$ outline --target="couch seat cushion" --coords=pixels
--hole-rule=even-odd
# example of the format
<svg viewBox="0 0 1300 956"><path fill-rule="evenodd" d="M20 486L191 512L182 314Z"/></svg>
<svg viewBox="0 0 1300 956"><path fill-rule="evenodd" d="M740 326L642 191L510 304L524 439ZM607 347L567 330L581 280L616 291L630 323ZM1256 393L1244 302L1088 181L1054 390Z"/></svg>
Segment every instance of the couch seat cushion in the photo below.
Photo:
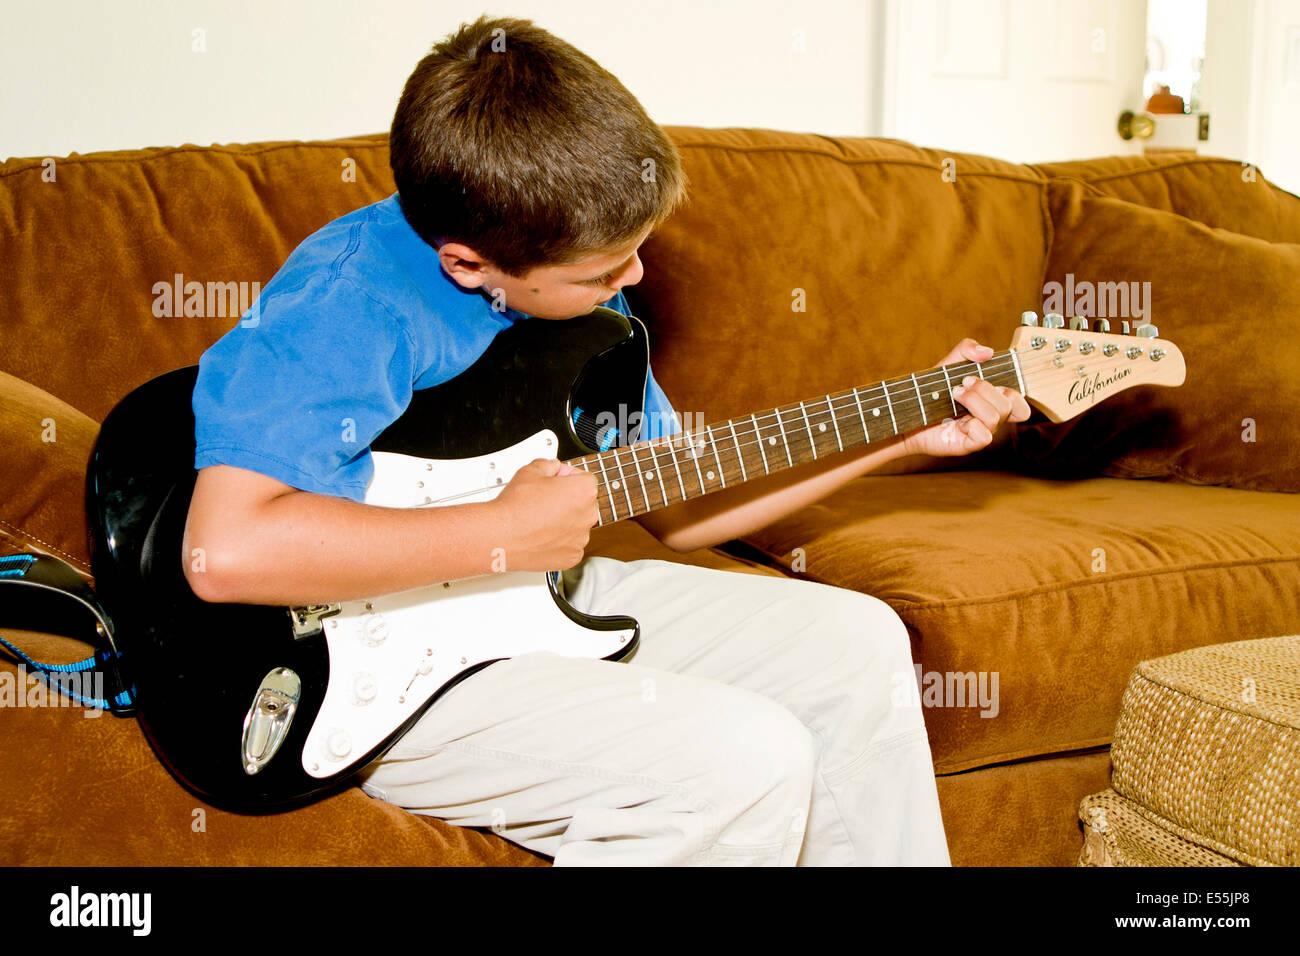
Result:
<svg viewBox="0 0 1300 956"><path fill-rule="evenodd" d="M6 693L4 779L0 797L7 811L0 815L0 864L30 866L314 866L547 865L550 861L487 831L458 827L369 798L356 786L291 812L245 816L209 807L178 784L153 754L137 722L61 703L67 698L33 689L36 679L5 656L0 662L0 685ZM39 660L64 663L90 654L89 645L58 636L6 629L4 635ZM18 692L24 694L24 706L15 706Z"/></svg>
<svg viewBox="0 0 1300 956"><path fill-rule="evenodd" d="M1290 495L1165 482L1103 478L1056 482L1004 472L938 473L860 478L818 503L746 539L768 559L807 578L872 594L890 603L910 627L924 687L943 674L943 697L922 695L926 716L937 772L951 772L1021 758L1108 744L1129 673L1139 660L1202 645L1300 631L1300 531L1296 499ZM946 675L971 674L979 690L981 676L992 707L979 705L977 692L955 707L969 686Z"/></svg>

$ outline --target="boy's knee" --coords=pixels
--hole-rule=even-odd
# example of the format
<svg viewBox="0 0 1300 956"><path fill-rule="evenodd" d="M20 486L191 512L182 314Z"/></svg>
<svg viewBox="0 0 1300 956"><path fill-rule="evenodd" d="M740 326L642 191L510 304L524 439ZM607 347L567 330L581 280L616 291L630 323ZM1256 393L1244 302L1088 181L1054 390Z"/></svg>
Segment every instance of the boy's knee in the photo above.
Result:
<svg viewBox="0 0 1300 956"><path fill-rule="evenodd" d="M721 789L727 792L737 814L752 812L788 822L795 813L807 814L817 757L812 733L798 718L775 702L762 699L731 715L729 760L717 768Z"/></svg>
<svg viewBox="0 0 1300 956"><path fill-rule="evenodd" d="M890 677L896 672L910 672L912 668L911 641L907 627L899 616L887 603L873 596L845 589L837 589L817 630L832 646L828 649L835 655L835 671L847 677L860 677L867 671Z"/></svg>

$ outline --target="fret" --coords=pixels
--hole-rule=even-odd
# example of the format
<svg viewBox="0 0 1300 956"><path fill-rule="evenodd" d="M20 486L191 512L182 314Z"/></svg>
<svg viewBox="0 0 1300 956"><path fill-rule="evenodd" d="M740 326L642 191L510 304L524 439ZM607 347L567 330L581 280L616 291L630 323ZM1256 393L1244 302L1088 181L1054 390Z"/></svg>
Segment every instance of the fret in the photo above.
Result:
<svg viewBox="0 0 1300 956"><path fill-rule="evenodd" d="M899 431L896 417L895 417L888 389L888 382L884 382L880 386L884 395L887 407L895 435L899 434Z"/></svg>
<svg viewBox="0 0 1300 956"><path fill-rule="evenodd" d="M609 485L609 480L604 467L603 455L597 454L595 459L600 469L602 485L605 491L605 496L609 503L612 519L615 521L619 520L615 501Z"/></svg>
<svg viewBox="0 0 1300 956"><path fill-rule="evenodd" d="M812 454L815 461L818 457L815 440L804 404L801 400L799 404L800 411L804 420L810 443Z"/></svg>
<svg viewBox="0 0 1300 956"><path fill-rule="evenodd" d="M662 467L658 461L653 439L648 446L651 457L651 464L655 478L659 483L663 504L666 506L669 502L668 493L662 477Z"/></svg>
<svg viewBox="0 0 1300 956"><path fill-rule="evenodd" d="M760 432L756 416L752 413L750 417L753 424L754 430L758 447L762 461L765 473L770 474L771 472L768 464L764 447L764 439Z"/></svg>
<svg viewBox="0 0 1300 956"><path fill-rule="evenodd" d="M837 415L832 403L830 395L826 394L826 401L827 407L830 414L832 425L834 429L839 452L843 451L844 447L838 426Z"/></svg>
<svg viewBox="0 0 1300 956"><path fill-rule="evenodd" d="M702 471L699 464L699 450L701 445L696 443L694 435L692 433L690 443L690 453L695 469L699 484L700 494L705 493L707 489Z"/></svg>
<svg viewBox="0 0 1300 956"><path fill-rule="evenodd" d="M1017 383L1017 389L1023 395L1025 391L1020 365L1016 351L1012 350L1010 353Z"/></svg>
<svg viewBox="0 0 1300 956"><path fill-rule="evenodd" d="M668 489L664 482L663 471L664 465L659 459L660 439L650 439L645 444L645 450L649 457L653 480L658 484L661 495L661 501L664 506L670 503Z"/></svg>
<svg viewBox="0 0 1300 956"><path fill-rule="evenodd" d="M790 449L789 440L784 429L780 414L780 409L777 408L772 410L776 417L777 424L781 434L781 440L786 452L788 463L792 468L794 463L790 453Z"/></svg>
<svg viewBox="0 0 1300 956"><path fill-rule="evenodd" d="M960 417L956 403L955 398L952 393L952 384L945 367L941 366L941 370L943 371L945 382L953 408L953 417Z"/></svg>
<svg viewBox="0 0 1300 956"><path fill-rule="evenodd" d="M673 435L667 436L666 445L673 464L673 470L677 478L681 493L681 499L684 500L688 497L684 483L682 479L680 465L676 457L674 448L678 435L684 435L684 432L680 432Z"/></svg>
<svg viewBox="0 0 1300 956"><path fill-rule="evenodd" d="M645 510L651 510L650 501L644 480L641 467L635 455L635 444L626 447L632 460L632 467L635 469L637 478L642 491L643 501L645 505Z"/></svg>
<svg viewBox="0 0 1300 956"><path fill-rule="evenodd" d="M818 411L814 408L811 414L810 420L817 419L815 428L813 434L813 444L815 458L819 450L817 443L818 437L830 438L830 434L828 431L826 422L821 420L822 412ZM831 451L830 449L820 450L824 453Z"/></svg>
<svg viewBox="0 0 1300 956"><path fill-rule="evenodd" d="M919 408L922 418L922 425L928 425L928 420L925 413L924 404L916 378L915 374L912 374L911 377L916 394Z"/></svg>
<svg viewBox="0 0 1300 956"><path fill-rule="evenodd" d="M982 370L980 363L976 362L974 364L978 375L980 379L985 379Z"/></svg>
<svg viewBox="0 0 1300 956"><path fill-rule="evenodd" d="M741 472L741 482L748 481L747 471L745 467L743 455L736 430L734 420L728 423L730 427Z"/></svg>
<svg viewBox="0 0 1300 956"><path fill-rule="evenodd" d="M709 445L712 450L718 466L718 476L721 482L722 488L726 489L725 470L722 465L718 452L715 439L713 438L710 427L706 425L706 433Z"/></svg>
<svg viewBox="0 0 1300 956"><path fill-rule="evenodd" d="M863 434L863 442L869 442L870 438L868 429L862 407L859 390L855 387L852 391L853 396L861 423Z"/></svg>
<svg viewBox="0 0 1300 956"><path fill-rule="evenodd" d="M612 452L606 453L611 455L619 475L619 479L615 480L612 486L614 490L618 490L621 486L628 505L629 518L636 514L636 509L632 501L628 488L628 484L622 466L617 447Z"/></svg>

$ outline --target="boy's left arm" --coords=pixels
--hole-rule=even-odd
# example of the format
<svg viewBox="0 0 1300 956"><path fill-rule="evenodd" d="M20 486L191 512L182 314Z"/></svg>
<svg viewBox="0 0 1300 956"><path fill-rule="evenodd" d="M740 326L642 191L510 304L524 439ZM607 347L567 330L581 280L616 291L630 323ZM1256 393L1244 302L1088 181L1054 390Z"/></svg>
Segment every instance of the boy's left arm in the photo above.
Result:
<svg viewBox="0 0 1300 956"><path fill-rule="evenodd" d="M971 376L952 392L969 414L848 452L838 453L825 460L800 466L639 516L636 520L663 543L679 553L712 546L755 531L809 505L857 477L876 469L890 461L916 454L936 456L966 455L991 445L995 432L1005 421L1024 422L1031 412L1021 393ZM944 365L963 360L986 361L995 351L966 337L938 365Z"/></svg>

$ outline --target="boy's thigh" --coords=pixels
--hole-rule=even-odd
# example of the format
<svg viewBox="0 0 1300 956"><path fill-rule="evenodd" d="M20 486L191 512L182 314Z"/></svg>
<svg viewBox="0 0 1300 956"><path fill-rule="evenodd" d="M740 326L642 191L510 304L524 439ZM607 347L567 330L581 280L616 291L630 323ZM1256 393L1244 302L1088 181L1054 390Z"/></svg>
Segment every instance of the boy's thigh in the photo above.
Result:
<svg viewBox="0 0 1300 956"><path fill-rule="evenodd" d="M634 665L538 652L492 664L449 690L383 758L363 771L360 783L370 795L465 826L542 827L550 821L559 835L575 806L622 807L650 804L687 812L752 802L755 792L769 791L813 759L808 731L785 709L758 694L702 678L660 672Z"/></svg>
<svg viewBox="0 0 1300 956"><path fill-rule="evenodd" d="M706 678L759 693L781 703L823 739L840 729L867 733L876 739L924 726L920 709L908 706L915 680L907 627L886 603L866 594L801 580L708 569L656 560L622 562L595 556L566 574L569 598L577 609L593 614L629 614L639 621L642 638L630 662L649 668Z"/></svg>
<svg viewBox="0 0 1300 956"><path fill-rule="evenodd" d="M753 802L753 796L799 779L811 759L832 776L890 739L924 730L917 710L890 705L893 679L913 680L906 630L890 608L873 598L808 582L718 571L659 561L622 562L591 557L566 577L571 604L591 614L631 614L641 623L640 647L625 663L569 658L543 651L495 663L452 688L385 756L363 772L362 784L373 796L465 826L504 826L533 845L560 834L573 808L655 806L687 811Z"/></svg>

